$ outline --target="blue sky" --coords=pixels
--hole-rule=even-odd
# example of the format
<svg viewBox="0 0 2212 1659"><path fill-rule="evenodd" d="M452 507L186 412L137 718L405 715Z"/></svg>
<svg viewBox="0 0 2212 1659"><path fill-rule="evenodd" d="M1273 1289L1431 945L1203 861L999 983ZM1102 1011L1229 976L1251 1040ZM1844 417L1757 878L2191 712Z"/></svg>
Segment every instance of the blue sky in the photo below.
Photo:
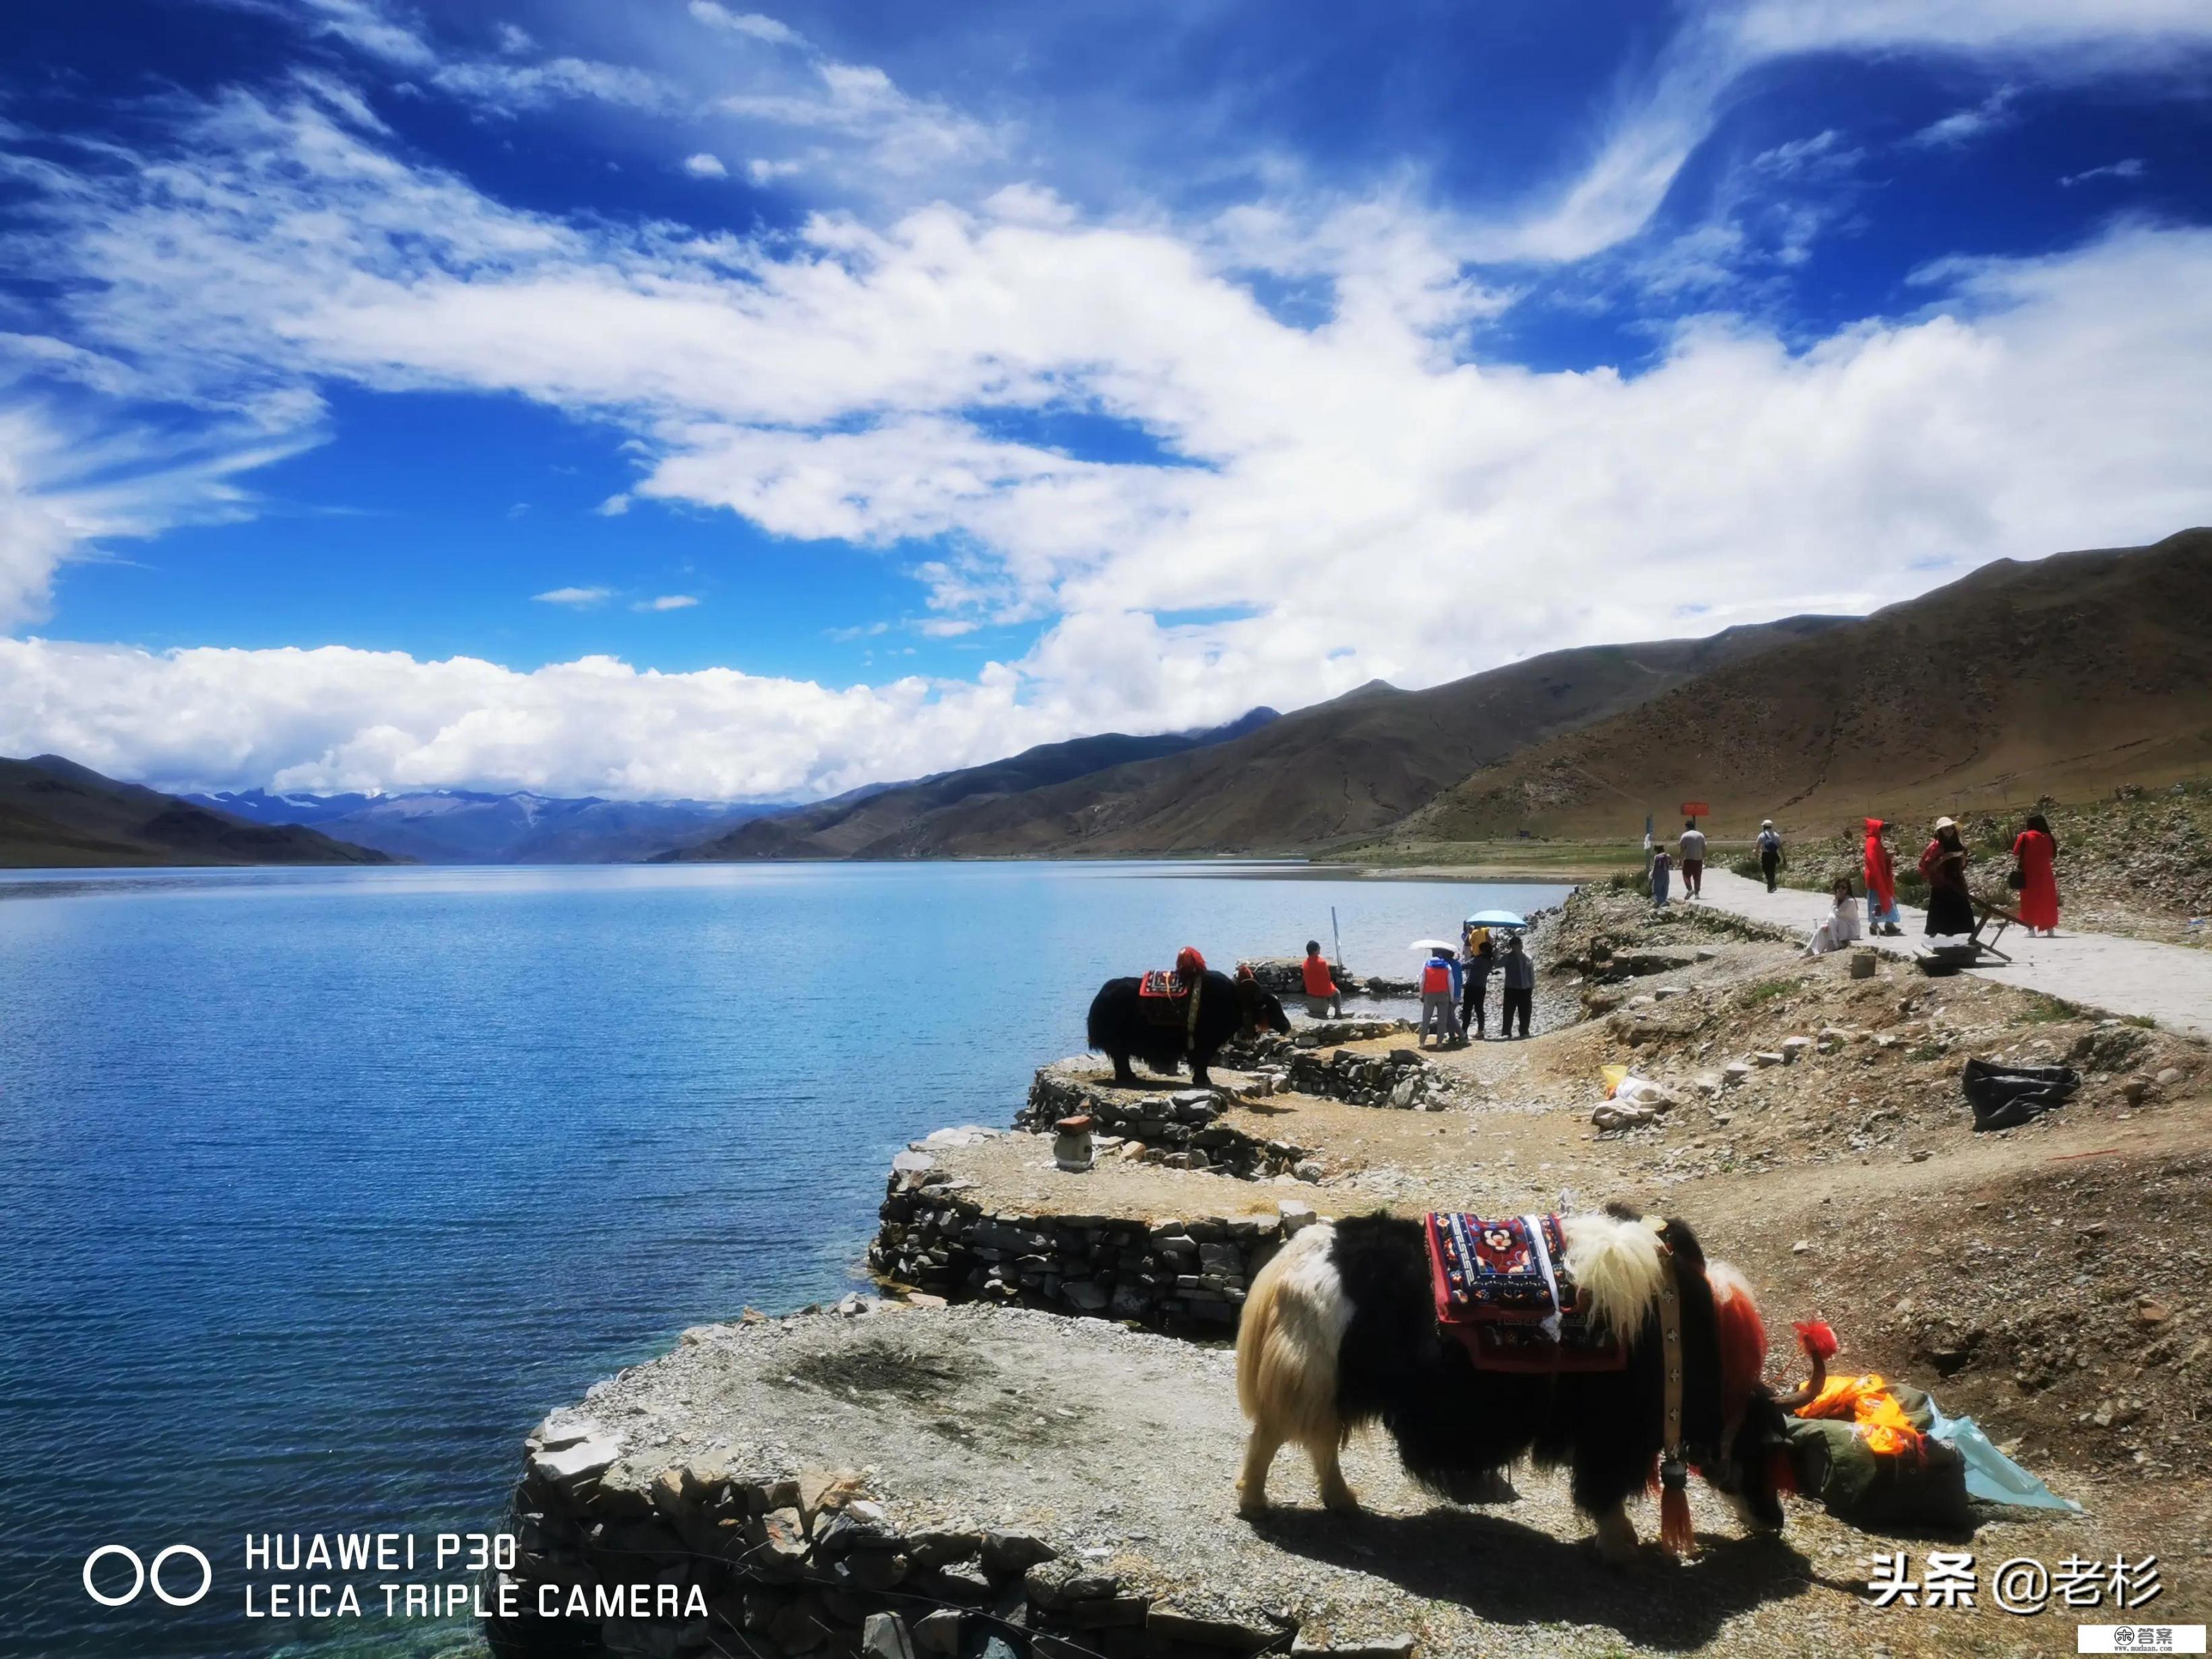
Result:
<svg viewBox="0 0 2212 1659"><path fill-rule="evenodd" d="M1691 633L1803 610L1869 610L1999 557L2142 541L2212 517L2212 485L2193 437L2212 416L2212 13L2178 0L1735 0L1709 4L742 6L714 0L404 6L372 0L191 0L34 10L0 70L0 752L51 750L161 784L393 789L444 784L639 795L811 794L975 761L1084 730L1178 728L1333 695L1376 676L1419 686L1566 644Z"/></svg>

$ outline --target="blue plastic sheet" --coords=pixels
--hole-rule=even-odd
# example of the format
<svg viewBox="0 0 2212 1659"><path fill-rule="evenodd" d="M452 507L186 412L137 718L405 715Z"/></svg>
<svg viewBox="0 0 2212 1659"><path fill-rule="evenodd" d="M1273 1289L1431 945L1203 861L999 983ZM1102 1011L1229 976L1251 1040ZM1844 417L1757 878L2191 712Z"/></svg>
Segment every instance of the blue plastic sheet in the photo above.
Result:
<svg viewBox="0 0 2212 1659"><path fill-rule="evenodd" d="M2044 1483L1998 1450L1971 1417L1948 1418L1931 1397L1927 1404L1934 1419L1929 1433L1960 1451L1966 1463L1966 1487L1969 1498L1993 1504L2080 1513L2082 1507L2076 1502L2054 1494Z"/></svg>

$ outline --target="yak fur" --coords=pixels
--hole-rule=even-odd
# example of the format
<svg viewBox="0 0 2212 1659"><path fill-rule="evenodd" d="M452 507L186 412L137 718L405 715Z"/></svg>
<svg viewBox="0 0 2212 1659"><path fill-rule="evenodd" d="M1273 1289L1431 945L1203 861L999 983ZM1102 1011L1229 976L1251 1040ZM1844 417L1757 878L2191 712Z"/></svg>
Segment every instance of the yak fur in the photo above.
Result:
<svg viewBox="0 0 2212 1659"><path fill-rule="evenodd" d="M1504 1473L1518 1460L1568 1470L1574 1504L1596 1521L1600 1553L1616 1564L1632 1559L1638 1540L1624 1505L1653 1482L1664 1438L1664 1387L1656 1266L1658 1239L1632 1212L1617 1206L1606 1214L1566 1218L1568 1257L1581 1286L1630 1338L1625 1370L1544 1376L1476 1370L1461 1343L1437 1323L1422 1224L1380 1213L1307 1226L1254 1279L1243 1311L1237 1346L1240 1404L1253 1425L1237 1493L1247 1514L1265 1509L1267 1472L1280 1444L1299 1444L1314 1460L1324 1504L1342 1510L1358 1505L1337 1462L1340 1448L1353 1428L1378 1424L1391 1436L1406 1471L1426 1488L1455 1501L1487 1501L1504 1490ZM1681 1433L1686 1457L1753 1528L1779 1528L1788 1440L1783 1412L1753 1370L1765 1348L1744 1338L1759 1316L1741 1276L1721 1265L1710 1283L1699 1243L1686 1224L1670 1219L1663 1234L1675 1266L1684 1362Z"/></svg>
<svg viewBox="0 0 2212 1659"><path fill-rule="evenodd" d="M1278 998L1253 988L1245 991L1226 974L1209 969L1201 977L1196 1030L1191 1034L1184 1024L1158 1024L1148 1020L1139 1006L1139 977L1108 980L1100 988L1089 1009L1087 1026L1088 1046L1112 1058L1116 1084L1133 1086L1139 1081L1130 1064L1133 1057L1157 1074L1171 1074L1184 1062L1190 1064L1192 1081L1201 1087L1209 1085L1207 1068L1220 1048L1242 1030L1254 1028L1286 1033L1291 1028Z"/></svg>

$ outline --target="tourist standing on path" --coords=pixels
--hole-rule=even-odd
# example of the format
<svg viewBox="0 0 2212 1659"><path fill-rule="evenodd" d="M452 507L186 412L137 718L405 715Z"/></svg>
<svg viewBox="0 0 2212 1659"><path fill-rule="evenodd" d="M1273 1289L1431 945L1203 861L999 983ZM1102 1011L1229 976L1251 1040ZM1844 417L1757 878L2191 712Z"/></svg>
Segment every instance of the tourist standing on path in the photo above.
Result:
<svg viewBox="0 0 2212 1659"><path fill-rule="evenodd" d="M1706 858L1707 841L1704 833L1698 829L1696 819L1686 819L1679 843L1685 900L1696 900L1702 893L1702 873Z"/></svg>
<svg viewBox="0 0 2212 1659"><path fill-rule="evenodd" d="M1440 1047L1455 1044L1461 1039L1456 1012L1462 993L1462 970L1456 957L1446 948L1432 949L1421 975L1422 1011L1416 1045L1425 1046L1432 1020L1437 1030Z"/></svg>
<svg viewBox="0 0 2212 1659"><path fill-rule="evenodd" d="M1466 961L1463 976L1464 988L1461 1012L1462 1035L1479 1040L1485 1035L1486 993L1489 977L1496 964L1492 934L1486 927L1478 930L1480 937Z"/></svg>
<svg viewBox="0 0 2212 1659"><path fill-rule="evenodd" d="M1768 893L1777 890L1777 873L1784 863L1782 842L1771 819L1763 820L1761 830L1754 843Z"/></svg>
<svg viewBox="0 0 2212 1659"><path fill-rule="evenodd" d="M1342 1018L1340 992L1334 981L1328 964L1322 956L1317 940L1309 940L1303 968L1304 984L1310 1014L1318 1017L1324 1010L1333 1018Z"/></svg>
<svg viewBox="0 0 2212 1659"><path fill-rule="evenodd" d="M1662 844L1654 848L1650 875L1651 895L1655 908L1662 908L1668 902L1672 858Z"/></svg>
<svg viewBox="0 0 2212 1659"><path fill-rule="evenodd" d="M1500 1036L1510 1039L1517 1014L1520 1036L1528 1037L1534 984L1534 960L1527 954L1518 933L1508 939L1503 966L1503 1004Z"/></svg>
<svg viewBox="0 0 2212 1659"><path fill-rule="evenodd" d="M1934 837L1920 857L1918 866L1929 888L1925 933L1932 936L1972 933L1975 924L1966 872L1966 850L1955 820L1945 815L1936 821Z"/></svg>
<svg viewBox="0 0 2212 1659"><path fill-rule="evenodd" d="M2011 848L2016 864L2020 896L2017 913L2033 933L2040 932L2046 936L2054 934L2058 921L2059 902L2053 867L2057 849L2055 838L2044 815L2039 812L2028 815Z"/></svg>
<svg viewBox="0 0 2212 1659"><path fill-rule="evenodd" d="M1895 890L1894 859L1885 838L1891 826L1887 821L1869 817L1863 820L1866 830L1863 852L1869 932L1895 936L1902 934Z"/></svg>

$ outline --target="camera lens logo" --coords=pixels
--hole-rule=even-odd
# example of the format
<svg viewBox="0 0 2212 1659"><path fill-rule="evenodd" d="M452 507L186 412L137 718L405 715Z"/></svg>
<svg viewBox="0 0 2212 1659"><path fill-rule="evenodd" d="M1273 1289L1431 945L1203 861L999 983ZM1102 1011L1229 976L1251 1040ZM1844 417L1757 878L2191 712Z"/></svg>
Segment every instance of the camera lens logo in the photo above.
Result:
<svg viewBox="0 0 2212 1659"><path fill-rule="evenodd" d="M207 1556L190 1545L173 1545L158 1553L149 1567L133 1550L121 1545L111 1544L96 1548L85 1560L82 1578L88 1595L104 1607L120 1607L133 1602L149 1584L155 1596L168 1606L182 1607L196 1604L208 1594L212 1585L212 1567ZM131 1575L129 1589L119 1595L105 1594L94 1583L94 1569L106 1557L115 1556L128 1563ZM200 1575L198 1586L188 1595L174 1595L163 1583L163 1568L173 1557L183 1557L198 1565Z"/></svg>

